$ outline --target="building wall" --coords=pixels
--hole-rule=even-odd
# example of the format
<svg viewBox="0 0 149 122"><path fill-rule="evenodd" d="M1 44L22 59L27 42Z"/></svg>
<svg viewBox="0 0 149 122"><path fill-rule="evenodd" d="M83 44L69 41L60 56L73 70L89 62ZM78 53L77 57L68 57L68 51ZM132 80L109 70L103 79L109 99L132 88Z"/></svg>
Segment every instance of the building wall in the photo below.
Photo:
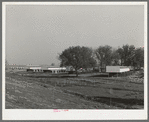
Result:
<svg viewBox="0 0 149 122"><path fill-rule="evenodd" d="M106 66L106 72L120 72L120 67L118 66Z"/></svg>
<svg viewBox="0 0 149 122"><path fill-rule="evenodd" d="M113 72L113 73L120 72L126 72L131 70L126 66L106 66L106 72L110 72L108 73Z"/></svg>
<svg viewBox="0 0 149 122"><path fill-rule="evenodd" d="M120 68L120 72L125 72L130 71L130 69L126 67L124 68Z"/></svg>
<svg viewBox="0 0 149 122"><path fill-rule="evenodd" d="M55 74L60 73L65 73L66 72L66 68L64 67L48 67L50 68L46 67L38 66L33 66L19 65L7 65L7 69L5 70L10 71L22 71L23 69L23 71L38 72L47 72Z"/></svg>
<svg viewBox="0 0 149 122"><path fill-rule="evenodd" d="M24 65L7 65L6 67L6 71L24 71L28 68Z"/></svg>
<svg viewBox="0 0 149 122"><path fill-rule="evenodd" d="M65 67L61 67L59 68L48 68L48 70L51 70L53 74L62 73L66 72L66 68Z"/></svg>

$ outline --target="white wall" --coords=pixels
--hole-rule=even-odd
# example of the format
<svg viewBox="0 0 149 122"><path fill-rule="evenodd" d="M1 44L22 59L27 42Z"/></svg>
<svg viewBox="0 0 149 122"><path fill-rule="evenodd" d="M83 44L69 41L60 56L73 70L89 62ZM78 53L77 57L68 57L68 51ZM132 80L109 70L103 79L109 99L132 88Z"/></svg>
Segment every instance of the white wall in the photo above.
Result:
<svg viewBox="0 0 149 122"><path fill-rule="evenodd" d="M120 72L120 67L118 66L106 66L106 72Z"/></svg>
<svg viewBox="0 0 149 122"><path fill-rule="evenodd" d="M110 73L122 72L126 72L131 70L126 66L106 66L106 72L110 72L108 73L112 72Z"/></svg>
<svg viewBox="0 0 149 122"><path fill-rule="evenodd" d="M126 67L127 68L120 68L120 72L125 72L130 71L130 69Z"/></svg>

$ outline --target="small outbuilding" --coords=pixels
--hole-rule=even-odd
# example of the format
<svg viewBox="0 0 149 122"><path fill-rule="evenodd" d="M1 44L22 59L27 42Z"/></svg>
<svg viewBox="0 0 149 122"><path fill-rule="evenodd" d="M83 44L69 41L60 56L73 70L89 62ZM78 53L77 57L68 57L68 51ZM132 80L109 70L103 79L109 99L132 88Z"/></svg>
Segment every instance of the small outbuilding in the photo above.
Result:
<svg viewBox="0 0 149 122"><path fill-rule="evenodd" d="M106 66L106 72L109 73L119 73L126 72L130 71L129 67L125 66Z"/></svg>

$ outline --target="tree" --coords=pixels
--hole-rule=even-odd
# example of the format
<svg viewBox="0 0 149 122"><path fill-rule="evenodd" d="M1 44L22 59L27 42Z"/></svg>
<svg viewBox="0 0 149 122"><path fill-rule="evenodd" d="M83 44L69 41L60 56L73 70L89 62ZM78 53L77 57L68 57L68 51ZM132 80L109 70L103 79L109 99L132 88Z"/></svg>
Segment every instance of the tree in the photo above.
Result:
<svg viewBox="0 0 149 122"><path fill-rule="evenodd" d="M118 51L115 49L113 49L111 58L112 60L111 64L115 66L120 65L120 57Z"/></svg>
<svg viewBox="0 0 149 122"><path fill-rule="evenodd" d="M135 68L136 66L139 70L141 67L144 67L144 48L138 48L135 50L135 54L133 60L133 64Z"/></svg>
<svg viewBox="0 0 149 122"><path fill-rule="evenodd" d="M135 48L134 45L130 45L126 44L127 45L123 45L121 49L120 47L117 51L119 55L121 63L121 65L128 66L130 66L132 63L134 55Z"/></svg>
<svg viewBox="0 0 149 122"><path fill-rule="evenodd" d="M119 54L120 62L121 62L120 65L122 66L123 65L124 55L123 50L124 49L120 48L117 50L118 56Z"/></svg>
<svg viewBox="0 0 149 122"><path fill-rule="evenodd" d="M103 46L99 46L99 48L97 48L95 52L96 52L96 56L99 61L99 64L102 68L103 64L108 65L112 64L111 63L111 57L112 59L111 55L112 51L112 47L107 45Z"/></svg>
<svg viewBox="0 0 149 122"><path fill-rule="evenodd" d="M59 56L60 62L61 60L61 65L59 66L73 66L74 70L75 68L76 76L78 76L78 72L77 70L81 68L85 68L94 66L96 63L97 62L93 59L92 54L92 50L90 48L86 47L81 47L79 46L73 47L74 46L70 47L69 48L64 50Z"/></svg>
<svg viewBox="0 0 149 122"><path fill-rule="evenodd" d="M55 66L54 62L53 64L52 62L51 66Z"/></svg>

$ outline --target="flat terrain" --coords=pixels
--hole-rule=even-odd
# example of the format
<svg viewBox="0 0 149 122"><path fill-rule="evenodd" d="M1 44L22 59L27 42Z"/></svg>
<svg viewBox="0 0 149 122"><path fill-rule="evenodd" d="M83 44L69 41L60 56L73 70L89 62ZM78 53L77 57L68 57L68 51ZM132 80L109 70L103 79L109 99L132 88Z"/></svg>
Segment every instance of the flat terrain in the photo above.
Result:
<svg viewBox="0 0 149 122"><path fill-rule="evenodd" d="M6 72L6 109L12 109L10 108L17 109L144 109L144 84L141 82L131 82L131 79L127 77L99 77L99 74L82 74L77 77L74 75L62 74L64 75L50 75L47 73L34 73L20 72L12 73Z"/></svg>

